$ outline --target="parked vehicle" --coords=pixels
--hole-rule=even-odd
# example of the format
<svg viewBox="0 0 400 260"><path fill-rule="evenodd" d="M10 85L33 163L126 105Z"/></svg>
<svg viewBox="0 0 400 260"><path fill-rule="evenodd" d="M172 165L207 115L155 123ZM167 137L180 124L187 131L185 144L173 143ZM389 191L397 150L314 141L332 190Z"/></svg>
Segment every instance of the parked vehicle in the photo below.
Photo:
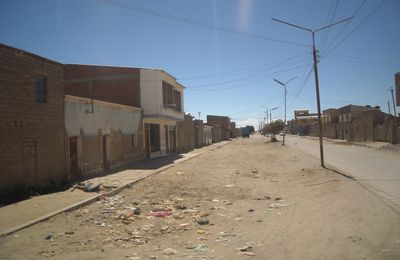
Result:
<svg viewBox="0 0 400 260"><path fill-rule="evenodd" d="M241 127L241 132L242 138L246 138L245 137L249 138L250 136L250 131L249 127Z"/></svg>

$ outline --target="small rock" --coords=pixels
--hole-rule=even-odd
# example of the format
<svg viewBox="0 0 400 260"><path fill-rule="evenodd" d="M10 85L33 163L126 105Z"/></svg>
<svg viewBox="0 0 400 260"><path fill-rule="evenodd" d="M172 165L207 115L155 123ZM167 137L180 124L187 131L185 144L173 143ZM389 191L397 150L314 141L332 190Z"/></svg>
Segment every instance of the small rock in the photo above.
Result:
<svg viewBox="0 0 400 260"><path fill-rule="evenodd" d="M257 222L263 222L263 220L261 219L257 219Z"/></svg>
<svg viewBox="0 0 400 260"><path fill-rule="evenodd" d="M74 233L74 231L70 230L69 230L64 233L67 235L73 235Z"/></svg>
<svg viewBox="0 0 400 260"><path fill-rule="evenodd" d="M162 253L166 255L174 255L178 253L179 252L171 248L166 248L168 249L165 249Z"/></svg>
<svg viewBox="0 0 400 260"><path fill-rule="evenodd" d="M248 212L254 212L256 210L252 209L249 209Z"/></svg>
<svg viewBox="0 0 400 260"><path fill-rule="evenodd" d="M200 219L196 222L200 225L208 225L209 224L209 220L206 218L201 218L203 219Z"/></svg>
<svg viewBox="0 0 400 260"><path fill-rule="evenodd" d="M250 172L252 173L258 173L258 170L255 169Z"/></svg>
<svg viewBox="0 0 400 260"><path fill-rule="evenodd" d="M137 207L133 210L133 214L136 215L140 215L141 213L141 209L138 207Z"/></svg>
<svg viewBox="0 0 400 260"><path fill-rule="evenodd" d="M206 232L206 230L200 229L199 229L195 232L198 234L205 234Z"/></svg>
<svg viewBox="0 0 400 260"><path fill-rule="evenodd" d="M154 260L157 259L157 256L152 255L153 256L151 256L148 258Z"/></svg>

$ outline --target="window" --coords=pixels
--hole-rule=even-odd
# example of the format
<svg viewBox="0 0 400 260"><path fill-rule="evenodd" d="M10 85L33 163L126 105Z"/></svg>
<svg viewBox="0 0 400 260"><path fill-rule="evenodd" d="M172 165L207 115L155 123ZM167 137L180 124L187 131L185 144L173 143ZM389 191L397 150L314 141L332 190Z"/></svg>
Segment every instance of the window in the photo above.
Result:
<svg viewBox="0 0 400 260"><path fill-rule="evenodd" d="M36 78L35 83L36 98L36 102L43 103L47 102L47 80L46 76L40 75L39 74Z"/></svg>
<svg viewBox="0 0 400 260"><path fill-rule="evenodd" d="M176 106L176 110L180 112L182 111L181 104L181 94L178 90L174 90L174 98Z"/></svg>
<svg viewBox="0 0 400 260"><path fill-rule="evenodd" d="M174 88L173 87L170 83L169 85L168 83L163 81L162 85L163 89L163 105L166 106L174 104L173 95Z"/></svg>

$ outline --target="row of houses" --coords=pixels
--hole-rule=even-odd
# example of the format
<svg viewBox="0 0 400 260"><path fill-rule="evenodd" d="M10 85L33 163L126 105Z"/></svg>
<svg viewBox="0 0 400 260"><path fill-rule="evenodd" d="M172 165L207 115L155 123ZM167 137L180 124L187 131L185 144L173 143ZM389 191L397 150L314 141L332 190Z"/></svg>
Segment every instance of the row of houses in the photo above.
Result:
<svg viewBox="0 0 400 260"><path fill-rule="evenodd" d="M0 161L1 173L0 193L18 186L33 187L43 187L51 183L59 183L73 181L104 173L116 167L148 158L154 158L187 151L236 136L237 131L227 116L207 116L207 125L184 112L184 87L171 75L160 69L152 69L70 64L64 64L12 47L0 44L0 92L1 120L0 133L3 139L0 145Z"/></svg>
<svg viewBox="0 0 400 260"><path fill-rule="evenodd" d="M378 141L396 143L400 143L400 129L397 117L382 112L379 107L363 106L350 104L340 108L332 108L324 110L322 116L322 128L323 136L329 138L346 140L351 141ZM319 136L318 114L314 113L309 113L308 109L299 109L295 110L294 119L288 122L288 131L293 134Z"/></svg>

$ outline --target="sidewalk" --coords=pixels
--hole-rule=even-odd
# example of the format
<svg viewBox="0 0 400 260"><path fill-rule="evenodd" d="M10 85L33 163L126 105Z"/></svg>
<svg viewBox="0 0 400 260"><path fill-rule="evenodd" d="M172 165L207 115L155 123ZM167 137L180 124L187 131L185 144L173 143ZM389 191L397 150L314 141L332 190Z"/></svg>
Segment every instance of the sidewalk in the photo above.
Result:
<svg viewBox="0 0 400 260"><path fill-rule="evenodd" d="M323 137L323 140L328 142L340 144L351 145L361 146L365 147L379 150L384 149L391 149L393 146L396 151L396 147L399 147L399 145L394 145L386 142L370 141L350 141L338 139L334 139L325 137ZM301 137L308 138L314 140L319 140L319 138L314 136L298 136Z"/></svg>
<svg viewBox="0 0 400 260"><path fill-rule="evenodd" d="M77 189L71 188L65 191L38 196L0 208L0 237L7 235L45 220L60 213L70 211L88 204L92 203L101 197L114 195L134 183L154 174L158 173L197 156L205 152L219 148L231 142L229 141L224 141L194 150L188 153L154 159L138 163L125 167L125 169L108 175L94 178L86 181L95 184L99 183L101 186L106 188L97 193L87 192Z"/></svg>

